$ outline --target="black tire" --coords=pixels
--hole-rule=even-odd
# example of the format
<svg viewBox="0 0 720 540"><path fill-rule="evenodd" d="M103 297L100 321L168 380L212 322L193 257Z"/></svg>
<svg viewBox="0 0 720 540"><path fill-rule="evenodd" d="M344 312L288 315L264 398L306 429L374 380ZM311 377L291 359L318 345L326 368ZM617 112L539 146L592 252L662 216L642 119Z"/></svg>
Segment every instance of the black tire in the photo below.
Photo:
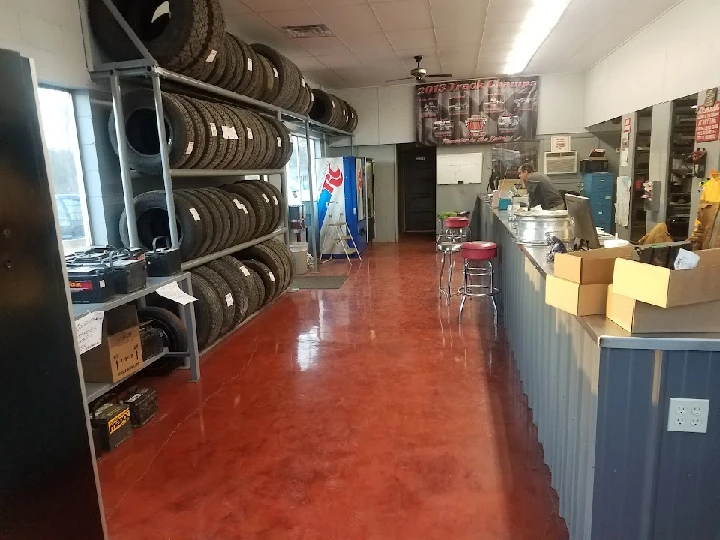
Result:
<svg viewBox="0 0 720 540"><path fill-rule="evenodd" d="M124 61L138 58L139 54L135 46L107 8L102 0L88 0L88 12L89 22L96 40L101 49L107 54L112 61ZM128 11L131 6L127 1L112 0L123 18L128 19Z"/></svg>
<svg viewBox="0 0 720 540"><path fill-rule="evenodd" d="M286 214L287 214L287 204L285 198L282 194L281 190L269 182L253 181L253 183L262 183L268 194L275 209L277 209L277 216L273 226L270 230L270 232L284 226Z"/></svg>
<svg viewBox="0 0 720 540"><path fill-rule="evenodd" d="M206 144L206 139L209 134L209 128L203 120L199 110L191 100L181 95L173 94L173 97L178 100L190 117L193 126L194 138L194 143L191 148L188 146L186 153L187 158L182 166L189 169L195 168L198 163L205 156L207 151Z"/></svg>
<svg viewBox="0 0 720 540"><path fill-rule="evenodd" d="M227 123L226 117L217 106L215 103L204 101L205 107L209 114L212 121L211 132L213 127L216 134L215 138L217 144L217 148L211 159L204 168L209 169L217 169L226 157L229 145L229 141L223 137L222 125Z"/></svg>
<svg viewBox="0 0 720 540"><path fill-rule="evenodd" d="M279 154L278 159L274 162L273 167L275 169L280 169L285 167L289 160L293 151L290 133L283 123L275 118L269 117L265 117L266 122L272 125L280 139L280 144L279 148L282 150Z"/></svg>
<svg viewBox="0 0 720 540"><path fill-rule="evenodd" d="M247 126L245 117L242 113L242 110L231 106L227 106L228 112L231 117L238 137L236 151L232 159L226 166L227 169L235 169L244 168L242 164L249 150L248 150L252 143L248 138Z"/></svg>
<svg viewBox="0 0 720 540"><path fill-rule="evenodd" d="M195 107L200 117L200 121L205 130L205 140L204 151L201 157L194 166L198 169L206 169L210 168L216 158L221 138L218 129L217 120L212 109L207 102L194 98L187 98Z"/></svg>
<svg viewBox="0 0 720 540"><path fill-rule="evenodd" d="M213 242L213 247L209 248L211 253L225 249L231 241L231 235L235 234L231 225L231 221L230 212L226 205L228 199L219 197L211 188L201 188L192 191L204 201L209 208L215 219L214 223L215 229L215 239Z"/></svg>
<svg viewBox="0 0 720 540"><path fill-rule="evenodd" d="M262 307L266 306L275 298L277 291L277 279L273 272L267 266L260 262L255 260L242 260L243 264L257 273L260 277L262 279L265 291Z"/></svg>
<svg viewBox="0 0 720 540"><path fill-rule="evenodd" d="M256 313L262 308L265 302L266 294L264 283L261 277L258 272L253 269L243 265L250 274L252 282L258 298L257 308L250 314Z"/></svg>
<svg viewBox="0 0 720 540"><path fill-rule="evenodd" d="M201 80L206 80L212 71L213 65L217 58L218 53L222 47L225 31L225 22L223 12L218 0L204 0L207 4L208 18L207 31L205 35L203 44L200 55L188 66L179 70L189 77Z"/></svg>
<svg viewBox="0 0 720 540"><path fill-rule="evenodd" d="M250 50L247 44L235 35L228 32L228 35L234 46L238 62L236 72L234 76L229 83L228 89L237 93L244 95L252 76L252 71L248 70L248 61Z"/></svg>
<svg viewBox="0 0 720 540"><path fill-rule="evenodd" d="M226 55L227 70L222 75L216 84L222 88L229 88L232 81L235 78L239 60L235 45L226 32L224 38L224 44Z"/></svg>
<svg viewBox="0 0 720 540"><path fill-rule="evenodd" d="M234 270L241 281L248 300L248 306L245 318L256 312L262 304L264 293L264 288L260 279L254 272L247 268L235 257L231 256L227 256L218 260ZM257 286L257 281L260 281L260 287Z"/></svg>
<svg viewBox="0 0 720 540"><path fill-rule="evenodd" d="M138 234L141 246L146 250L151 250L153 239L160 236L169 238L168 216L165 192L157 190L144 193L135 197L134 202ZM180 253L183 261L189 260L202 240L202 233L191 211L191 205L182 197L174 193L175 212L180 240ZM120 216L119 230L121 239L125 248L130 246L125 210Z"/></svg>
<svg viewBox="0 0 720 540"><path fill-rule="evenodd" d="M277 70L270 62L267 58L260 54L256 54L259 64L261 64L263 68L263 93L257 98L267 103L271 103L274 95L276 95L279 89L275 89L275 82L279 80L279 76L276 78L275 74Z"/></svg>
<svg viewBox="0 0 720 540"><path fill-rule="evenodd" d="M266 85L268 81L268 77L272 75L272 73L267 73L266 66L262 61L261 56L253 51L253 68L255 81L246 94L247 96L257 100L261 100L262 96L265 95L268 90Z"/></svg>
<svg viewBox="0 0 720 540"><path fill-rule="evenodd" d="M227 284L231 291L235 308L233 319L231 321L230 329L234 328L242 322L246 318L248 310L248 290L249 282L244 279L239 269L223 259L219 259L206 264L207 268L217 273Z"/></svg>
<svg viewBox="0 0 720 540"><path fill-rule="evenodd" d="M255 113L250 111L246 111L246 116L248 116L253 128L255 147L254 159L253 164L253 168L258 169L264 168L264 164L266 159L266 155L268 150L268 135L259 116Z"/></svg>
<svg viewBox="0 0 720 540"><path fill-rule="evenodd" d="M217 203L223 207L228 216L229 227L226 242L222 245L218 246L218 251L231 247L238 244L240 236L242 223L241 218L241 209L235 206L228 193L218 188L203 188L204 190L213 194L217 198Z"/></svg>
<svg viewBox="0 0 720 540"><path fill-rule="evenodd" d="M285 272L285 280L281 283L281 288L283 291L287 289L294 278L296 273L295 269L293 256L289 249L283 242L273 239L262 244L273 251L277 254L281 261Z"/></svg>
<svg viewBox="0 0 720 540"><path fill-rule="evenodd" d="M205 81L210 84L218 86L218 82L226 75L231 66L229 64L229 54L227 43L223 42L215 60L212 64L212 68Z"/></svg>
<svg viewBox="0 0 720 540"><path fill-rule="evenodd" d="M237 226L236 232L229 247L238 245L244 242L251 225L250 220L250 213L252 209L247 200L238 195L219 188L213 188L219 195L221 194L229 203L229 208L232 208L231 225L234 220Z"/></svg>
<svg viewBox="0 0 720 540"><path fill-rule="evenodd" d="M348 131L353 132L356 130L358 123L359 119L357 111L354 107L350 106L350 114L351 116L350 123Z"/></svg>
<svg viewBox="0 0 720 540"><path fill-rule="evenodd" d="M258 114L255 114L255 119L263 134L263 151L260 157L259 168L262 169L267 169L271 168L276 159L277 147L274 129L270 127L269 123L265 121L264 117Z"/></svg>
<svg viewBox="0 0 720 540"><path fill-rule="evenodd" d="M285 271L279 256L271 249L263 244L257 245L242 251L239 255L243 260L248 259L256 260L263 263L271 270L275 277L280 283L284 283L286 279Z"/></svg>
<svg viewBox="0 0 720 540"><path fill-rule="evenodd" d="M267 62L267 67L269 68L269 72L272 76L273 82L270 90L265 97L264 101L271 104L275 102L279 93L281 89L280 86L281 82L279 77L279 73L277 69L271 60L263 55L256 53L260 56Z"/></svg>
<svg viewBox="0 0 720 540"><path fill-rule="evenodd" d="M249 184L248 185L241 181L237 183L221 186L222 189L238 194L245 198L251 206L255 215L255 225L249 236L246 240L254 239L262 235L262 231L264 231L267 221L271 217L268 213L268 204L263 200L261 191Z"/></svg>
<svg viewBox="0 0 720 540"><path fill-rule="evenodd" d="M216 338L226 335L234 326L235 312L236 311L234 297L232 290L227 282L223 277L213 270L206 266L201 266L192 271L207 281L220 298L222 311L222 322L218 336Z"/></svg>
<svg viewBox="0 0 720 540"><path fill-rule="evenodd" d="M191 206L196 211L196 215L201 219L195 219L195 227L200 230L201 240L198 246L198 250L193 254L193 259L201 257L211 253L210 248L215 238L215 222L217 218L213 214L203 200L190 190L176 190L175 194L181 198L185 198Z"/></svg>
<svg viewBox="0 0 720 540"><path fill-rule="evenodd" d="M233 197L239 199L241 203L243 213L244 225L243 238L241 243L251 240L257 227L257 217L254 208L246 198L239 194L230 192L229 194Z"/></svg>
<svg viewBox="0 0 720 540"><path fill-rule="evenodd" d="M196 331L198 343L198 347L202 350L215 341L219 335L223 324L223 310L221 300L219 296L208 282L194 271L191 271L191 277L193 296L197 299L193 304L196 322Z"/></svg>
<svg viewBox="0 0 720 540"><path fill-rule="evenodd" d="M331 95L319 89L314 89L313 91L314 101L312 107L309 113L310 118L323 124L329 125L333 117L334 111L333 105L334 101Z"/></svg>
<svg viewBox="0 0 720 540"><path fill-rule="evenodd" d="M245 141L245 146L243 154L238 163L238 167L246 170L255 168L256 161L259 149L257 139L256 141L257 129L249 111L237 108L234 111L243 126Z"/></svg>
<svg viewBox="0 0 720 540"><path fill-rule="evenodd" d="M239 137L242 134L238 134L238 139L229 138L225 133L227 129L235 128L236 132L238 128L234 115L231 115L228 105L220 104L214 104L215 109L221 117L222 123L219 128L220 135L225 139L226 143L225 153L218 162L216 168L219 169L226 169L229 164L230 164L237 154Z"/></svg>
<svg viewBox="0 0 720 540"><path fill-rule="evenodd" d="M246 57L246 68L249 78L243 90L243 94L249 97L253 96L257 90L257 88L261 83L262 76L260 70L259 62L257 58L257 55L247 44L243 51Z"/></svg>
<svg viewBox="0 0 720 540"><path fill-rule="evenodd" d="M125 129L128 143L127 148L128 160L131 167L137 171L149 174L162 174L162 165L153 94L152 90L143 89L130 92L123 97ZM191 118L180 102L171 95L163 92L163 105L171 168L181 168L188 159L186 152L191 143L194 148L194 130ZM108 128L110 140L114 150L118 154L118 146L115 128L115 118L112 113L109 118Z"/></svg>
<svg viewBox="0 0 720 540"><path fill-rule="evenodd" d="M268 59L278 72L280 87L277 97L273 104L283 108L289 109L297 97L300 86L300 76L299 71L295 65L284 56L272 48L266 45L256 43L251 46L255 52L262 55Z"/></svg>
<svg viewBox="0 0 720 540"><path fill-rule="evenodd" d="M137 309L138 320L142 323L149 322L152 327L160 330L163 334L163 345L171 352L184 352L188 350L188 336L187 329L181 319L169 310L157 307L146 307ZM144 373L152 375L163 375L173 370L181 364L182 360L178 358L174 358L162 357L144 368Z"/></svg>
<svg viewBox="0 0 720 540"><path fill-rule="evenodd" d="M281 217L280 203L274 191L269 187L269 183L261 180L253 180L251 181L246 181L261 191L263 195L263 200L267 199L270 219L268 219L261 235L266 235L277 229Z"/></svg>

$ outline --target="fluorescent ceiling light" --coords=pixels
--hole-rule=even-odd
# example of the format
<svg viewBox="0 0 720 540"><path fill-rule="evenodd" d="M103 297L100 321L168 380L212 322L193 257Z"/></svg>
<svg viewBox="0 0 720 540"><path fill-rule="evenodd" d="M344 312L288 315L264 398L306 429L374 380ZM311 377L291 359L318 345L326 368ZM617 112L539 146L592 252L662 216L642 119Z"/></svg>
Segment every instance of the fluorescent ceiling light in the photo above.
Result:
<svg viewBox="0 0 720 540"><path fill-rule="evenodd" d="M504 71L508 74L516 74L522 72L527 66L534 55L556 25L569 4L572 0L534 0L523 22L520 26L518 34L507 58Z"/></svg>

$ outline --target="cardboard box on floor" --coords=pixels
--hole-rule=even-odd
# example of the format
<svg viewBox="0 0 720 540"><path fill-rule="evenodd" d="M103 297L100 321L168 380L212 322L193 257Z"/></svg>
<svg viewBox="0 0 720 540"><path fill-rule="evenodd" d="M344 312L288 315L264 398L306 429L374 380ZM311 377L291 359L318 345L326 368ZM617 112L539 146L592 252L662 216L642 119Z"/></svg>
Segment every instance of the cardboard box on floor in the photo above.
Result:
<svg viewBox="0 0 720 540"><path fill-rule="evenodd" d="M100 345L84 353L81 357L85 382L114 383L126 377L139 370L143 365L137 311L133 305L119 307L105 313L102 332L102 341Z"/></svg>
<svg viewBox="0 0 720 540"><path fill-rule="evenodd" d="M616 294L612 285L608 287L606 317L627 331L634 334L651 333L677 333L720 332L720 301L715 301L697 304L667 308L663 308L644 303L628 297Z"/></svg>
<svg viewBox="0 0 720 540"><path fill-rule="evenodd" d="M613 279L614 293L663 308L704 303L720 299L720 248L696 252L701 257L697 268L685 270L674 270L628 260L618 260L615 265Z"/></svg>
<svg viewBox="0 0 720 540"><path fill-rule="evenodd" d="M559 254L555 254L554 265L554 276L566 280L581 284L609 284L613 282L613 275L616 258L630 259L633 252L633 246L624 246L615 248L605 248Z"/></svg>
<svg viewBox="0 0 720 540"><path fill-rule="evenodd" d="M575 282L562 279L555 276L547 275L546 282L545 300L547 304L569 313L579 316L596 315L604 315L606 309L608 284L591 284L583 285Z"/></svg>

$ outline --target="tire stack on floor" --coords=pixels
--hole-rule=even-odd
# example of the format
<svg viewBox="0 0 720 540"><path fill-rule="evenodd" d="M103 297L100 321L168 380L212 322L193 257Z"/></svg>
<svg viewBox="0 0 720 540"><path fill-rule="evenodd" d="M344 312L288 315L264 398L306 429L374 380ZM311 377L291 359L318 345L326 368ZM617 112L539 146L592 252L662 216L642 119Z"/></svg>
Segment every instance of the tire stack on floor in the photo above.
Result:
<svg viewBox="0 0 720 540"><path fill-rule="evenodd" d="M194 304L198 343L201 350L206 348L233 330L244 321L279 297L288 288L294 276L294 267L291 253L286 245L276 240L270 240L233 255L220 258L200 267L191 270L193 293L197 300Z"/></svg>
<svg viewBox="0 0 720 540"><path fill-rule="evenodd" d="M313 120L351 133L355 131L358 123L358 118L357 111L350 105L340 98L334 95L318 89L312 90L313 96L313 104L311 109L308 114Z"/></svg>
<svg viewBox="0 0 720 540"><path fill-rule="evenodd" d="M285 222L286 202L280 190L271 183L257 180L247 180L218 187L174 190L175 215L180 239L180 254L183 262L206 256L270 234L283 226ZM167 204L164 190L148 191L134 198L138 235L141 246L148 251L152 249L154 238L169 238ZM125 211L120 218L120 236L125 247L130 245Z"/></svg>
<svg viewBox="0 0 720 540"><path fill-rule="evenodd" d="M277 119L265 116L234 106L163 91L163 107L171 169L281 169L288 163L293 151L290 134L285 125ZM162 163L158 137L153 94L152 90L141 89L127 93L123 98L128 160L131 168L147 174L162 174ZM111 142L116 153L118 149L114 115L110 115L108 129Z"/></svg>
<svg viewBox="0 0 720 540"><path fill-rule="evenodd" d="M112 0L121 15L161 66L171 71L304 115L308 114L313 104L313 94L297 66L287 58L272 48L262 44L249 45L238 37L226 31L224 14L218 0ZM89 19L99 46L112 61L135 60L138 56L135 47L107 8L102 0L89 0Z"/></svg>

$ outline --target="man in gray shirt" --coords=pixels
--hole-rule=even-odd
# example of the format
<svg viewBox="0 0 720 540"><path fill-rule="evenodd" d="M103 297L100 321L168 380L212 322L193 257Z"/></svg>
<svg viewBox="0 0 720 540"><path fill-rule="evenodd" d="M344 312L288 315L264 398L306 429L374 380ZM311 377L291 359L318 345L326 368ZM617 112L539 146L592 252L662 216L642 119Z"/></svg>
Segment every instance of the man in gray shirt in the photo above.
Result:
<svg viewBox="0 0 720 540"><path fill-rule="evenodd" d="M540 205L543 210L558 210L565 209L565 205L562 197L551 181L548 177L538 172L534 172L533 166L526 162L518 170L519 176L528 192L530 209Z"/></svg>

